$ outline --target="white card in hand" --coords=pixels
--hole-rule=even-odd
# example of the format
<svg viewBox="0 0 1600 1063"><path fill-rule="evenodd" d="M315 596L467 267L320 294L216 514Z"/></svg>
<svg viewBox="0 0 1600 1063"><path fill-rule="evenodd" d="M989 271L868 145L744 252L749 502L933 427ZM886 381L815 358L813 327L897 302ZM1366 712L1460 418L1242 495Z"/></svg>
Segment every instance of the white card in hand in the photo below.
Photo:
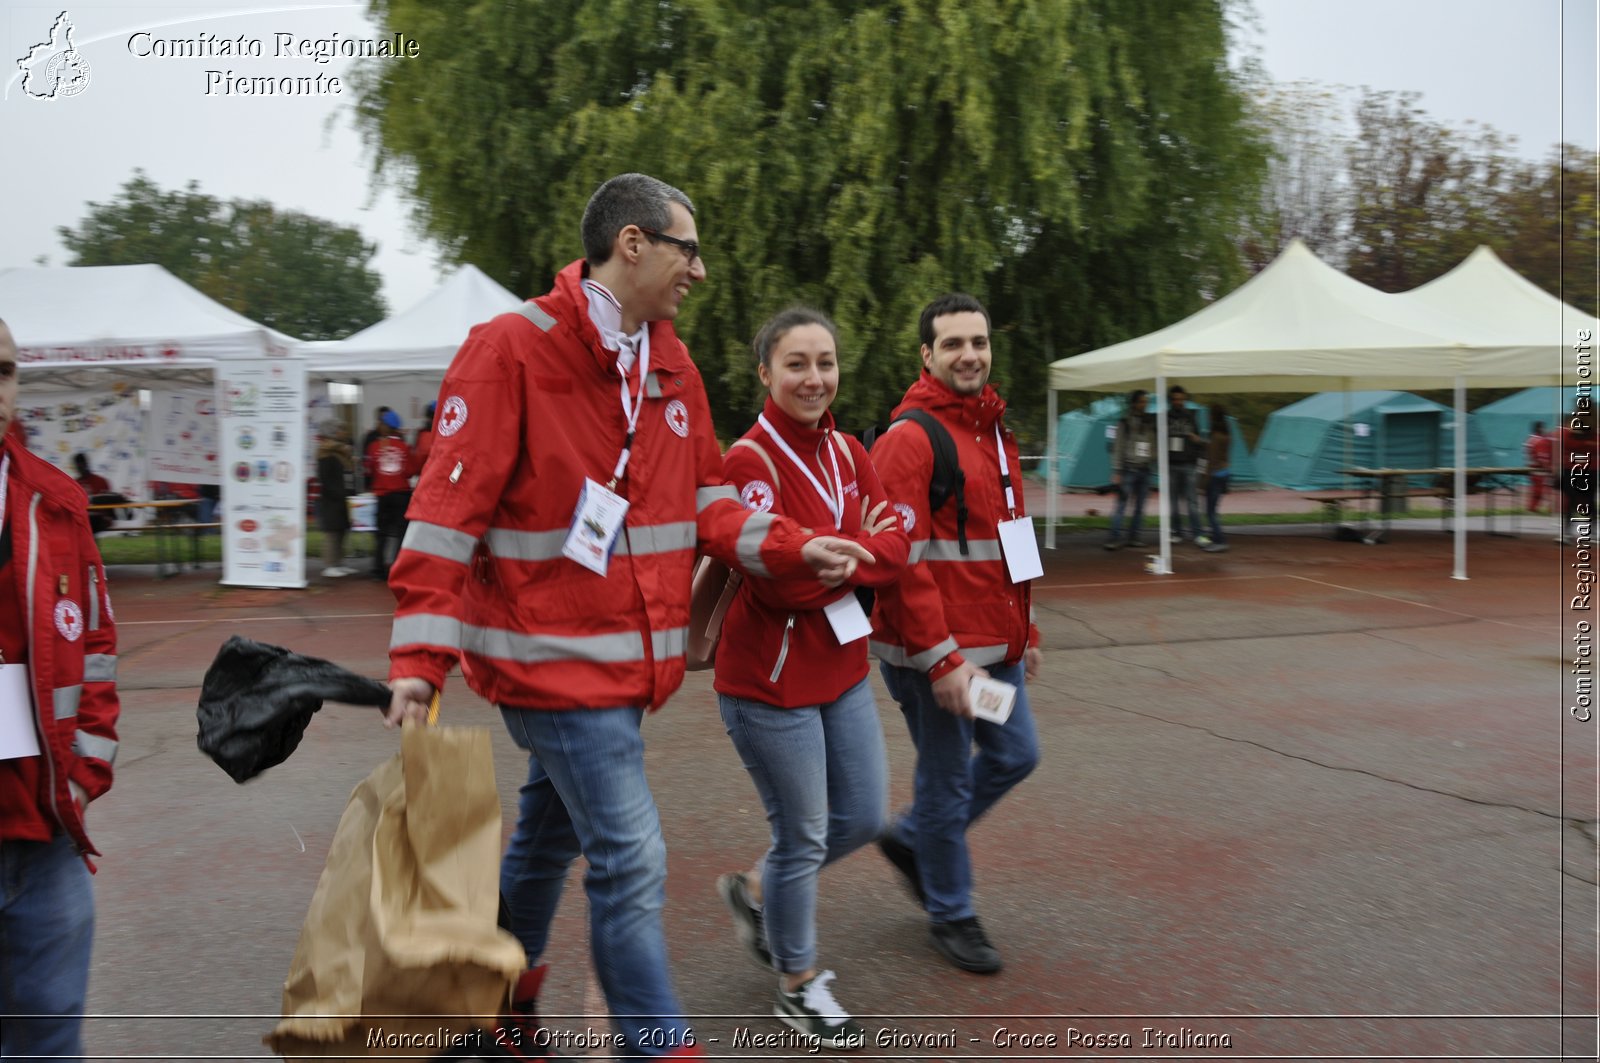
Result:
<svg viewBox="0 0 1600 1063"><path fill-rule="evenodd" d="M998 523L998 532L1009 574L1013 583L1021 583L1043 576L1042 562L1039 554L1031 517L1024 516Z"/></svg>
<svg viewBox="0 0 1600 1063"><path fill-rule="evenodd" d="M845 645L870 635L871 631L870 621L855 595L853 591L824 607L824 612L840 644Z"/></svg>
<svg viewBox="0 0 1600 1063"><path fill-rule="evenodd" d="M35 724L27 664L0 665L0 759L9 759L40 755Z"/></svg>
<svg viewBox="0 0 1600 1063"><path fill-rule="evenodd" d="M1012 713L1018 688L1010 684L996 679L975 676L971 682L969 693L974 717L1003 725Z"/></svg>

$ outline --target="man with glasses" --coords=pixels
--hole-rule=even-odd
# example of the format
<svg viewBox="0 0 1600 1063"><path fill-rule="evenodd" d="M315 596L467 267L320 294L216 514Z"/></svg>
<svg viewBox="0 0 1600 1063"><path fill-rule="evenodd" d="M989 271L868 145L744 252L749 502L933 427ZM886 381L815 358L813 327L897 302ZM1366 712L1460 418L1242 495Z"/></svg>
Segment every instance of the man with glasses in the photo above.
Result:
<svg viewBox="0 0 1600 1063"><path fill-rule="evenodd" d="M705 278L691 202L681 191L643 174L625 174L603 184L592 196L580 225L586 257L562 269L551 292L473 329L445 376L436 410L435 441L408 513L410 528L389 580L399 602L391 640L391 724L425 717L429 701L458 659L469 687L498 706L512 737L530 756L517 825L502 864L501 888L511 927L529 957L496 1040L530 1059L544 1059L536 1007L549 928L571 861L585 855L594 968L627 1047L622 1057L701 1056L670 981L661 922L666 870L665 847L643 764L642 716L662 705L683 680L692 569L697 549L749 574L843 583L870 554L854 541L810 533L787 519L746 510L722 478L722 462L701 377L671 325L686 294Z"/></svg>

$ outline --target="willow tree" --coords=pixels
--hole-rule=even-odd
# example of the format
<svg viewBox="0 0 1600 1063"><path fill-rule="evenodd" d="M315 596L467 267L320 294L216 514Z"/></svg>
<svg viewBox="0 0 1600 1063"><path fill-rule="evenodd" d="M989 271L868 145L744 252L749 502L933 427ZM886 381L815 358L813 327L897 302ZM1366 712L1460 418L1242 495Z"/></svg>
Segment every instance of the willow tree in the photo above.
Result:
<svg viewBox="0 0 1600 1063"><path fill-rule="evenodd" d="M707 377L720 426L730 433L746 427L758 400L746 344L765 315L796 301L820 306L839 321L845 379L835 413L850 426L880 421L916 372L916 313L942 290L965 289L986 300L995 316L997 375L1022 415L1040 414L1046 361L1172 322L1239 280L1235 238L1263 174L1265 149L1245 121L1242 94L1226 64L1227 0L892 0L560 0L492 4L459 0L373 0L382 23L419 39L420 59L376 61L358 73L359 114L380 167L410 195L419 227L514 290L533 294L579 252L578 218L592 188L614 173L641 169L682 187L695 199L710 281L689 298L679 326Z"/></svg>

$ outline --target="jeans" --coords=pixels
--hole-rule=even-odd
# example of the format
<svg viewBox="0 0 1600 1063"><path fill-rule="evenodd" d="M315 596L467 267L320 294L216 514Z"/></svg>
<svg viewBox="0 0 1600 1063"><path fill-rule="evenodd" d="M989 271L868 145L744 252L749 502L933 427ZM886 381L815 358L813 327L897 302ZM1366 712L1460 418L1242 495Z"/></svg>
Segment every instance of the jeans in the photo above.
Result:
<svg viewBox="0 0 1600 1063"><path fill-rule="evenodd" d="M1209 526L1211 539L1218 544L1226 542L1218 514L1218 509L1221 497L1229 490L1230 473L1226 470L1208 476L1205 501L1206 520Z"/></svg>
<svg viewBox="0 0 1600 1063"><path fill-rule="evenodd" d="M798 708L782 708L719 694L719 706L724 724L756 786L766 810L772 838L762 869L763 919L775 969L783 973L801 973L815 968L817 878L821 868L882 835L887 823L887 767L884 739L869 681L864 678L831 703Z"/></svg>
<svg viewBox="0 0 1600 1063"><path fill-rule="evenodd" d="M396 490L377 497L377 532L375 537L374 576L387 577L388 572L400 549L409 523L405 516L411 497L410 490Z"/></svg>
<svg viewBox="0 0 1600 1063"><path fill-rule="evenodd" d="M85 1007L94 925L93 899L89 871L69 837L60 834L51 842L0 841L0 1015L0 1057L51 1056L70 1059L82 1057L81 1025ZM24 1020L16 1015L42 1016Z"/></svg>
<svg viewBox="0 0 1600 1063"><path fill-rule="evenodd" d="M1150 471L1148 467L1126 469L1121 475L1117 501L1110 527L1109 541L1114 542L1120 541L1124 512L1131 498L1133 511L1127 537L1129 541L1137 540L1141 528L1145 504L1150 488Z"/></svg>
<svg viewBox="0 0 1600 1063"><path fill-rule="evenodd" d="M971 864L966 838L966 830L1037 766L1039 747L1024 680L1022 663L988 667L990 676L1018 687L1014 710L1005 724L955 716L938 707L925 672L883 664L881 670L890 694L898 701L917 751L913 805L891 825L890 834L914 850L930 919L937 924L973 917Z"/></svg>
<svg viewBox="0 0 1600 1063"><path fill-rule="evenodd" d="M1190 539L1198 537L1201 527L1199 505L1197 495L1197 474L1195 465L1168 464L1171 478L1170 511L1173 532ZM1181 516L1180 505L1188 510L1188 536L1183 533L1184 524Z"/></svg>
<svg viewBox="0 0 1600 1063"><path fill-rule="evenodd" d="M589 865L584 884L589 901L592 958L601 988L628 1047L622 1058L665 1055L687 1043L689 1028L670 981L661 914L665 898L666 852L656 808L645 774L640 726L644 711L636 708L527 710L500 707L513 740L529 753L529 778L520 790L518 822L502 862L500 888L509 912L510 930L523 943L531 967L542 955L569 866L581 851Z"/></svg>

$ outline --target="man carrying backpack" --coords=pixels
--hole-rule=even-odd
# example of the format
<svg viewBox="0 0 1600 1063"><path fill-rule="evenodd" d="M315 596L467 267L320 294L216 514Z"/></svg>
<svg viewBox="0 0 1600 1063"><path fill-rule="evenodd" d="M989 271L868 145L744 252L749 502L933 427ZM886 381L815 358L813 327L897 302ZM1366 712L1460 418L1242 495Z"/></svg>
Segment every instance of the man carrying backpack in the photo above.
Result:
<svg viewBox="0 0 1600 1063"><path fill-rule="evenodd" d="M1006 404L988 384L991 365L988 314L969 294L946 294L924 309L919 322L924 371L895 412L896 421L871 449L874 465L912 543L909 566L901 581L878 591L870 648L878 657L888 690L900 705L917 751L913 805L898 817L878 844L928 913L933 943L950 962L968 972L994 973L1002 962L975 915L966 833L970 826L1036 766L1039 748L1024 683L1037 675L1041 657L1038 632L1032 621L1029 579L1038 572L1037 546L1023 506L1017 444L1001 422ZM1010 716L1002 723L976 717L970 691L974 677L992 677L1017 688Z"/></svg>

